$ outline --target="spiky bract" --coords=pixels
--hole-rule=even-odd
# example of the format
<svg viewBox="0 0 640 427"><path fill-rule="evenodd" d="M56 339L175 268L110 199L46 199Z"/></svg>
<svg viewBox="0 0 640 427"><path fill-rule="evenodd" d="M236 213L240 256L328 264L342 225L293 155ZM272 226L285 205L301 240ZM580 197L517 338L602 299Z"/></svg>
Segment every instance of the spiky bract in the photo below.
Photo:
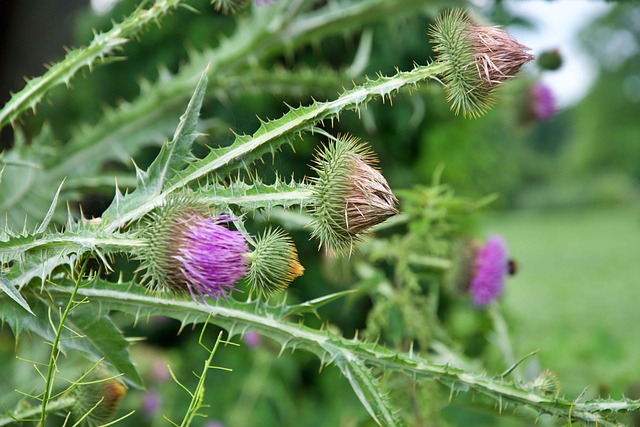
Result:
<svg viewBox="0 0 640 427"><path fill-rule="evenodd" d="M459 9L454 9L436 19L429 33L439 62L449 65L442 77L448 100L451 104L451 108L457 115L461 111L464 116L478 117L484 114L493 104L493 90L518 72L521 66L535 57L526 52L530 49L515 40L505 31L496 27L474 26L466 12Z"/></svg>
<svg viewBox="0 0 640 427"><path fill-rule="evenodd" d="M303 274L304 270L298 259L297 250L291 238L281 229L268 229L256 239L256 245L254 251L250 256L251 260L247 280L252 289L258 296L267 297L274 293L279 292L287 288L292 281Z"/></svg>
<svg viewBox="0 0 640 427"><path fill-rule="evenodd" d="M220 11L225 14L231 13L235 13L237 10L246 5L246 0L212 0L211 3L214 6L215 10Z"/></svg>
<svg viewBox="0 0 640 427"><path fill-rule="evenodd" d="M317 173L317 177L312 179L315 203L312 211L314 228L312 235L320 240L320 245L331 251L339 253L351 252L360 235L368 231L372 226L382 222L391 216L397 214L397 199L391 190L385 178L373 167L378 161L366 145L359 143L359 138L344 136L324 146L316 155L312 169Z"/></svg>
<svg viewBox="0 0 640 427"><path fill-rule="evenodd" d="M223 225L234 220L226 216L213 216L209 209L186 197L179 197L170 200L151 215L146 228L146 236L149 242L148 246L139 257L143 260L141 268L146 271L141 281L154 289L167 289L180 294L189 293L194 299L209 296L215 299L235 289L234 284L247 274L248 269L246 256L250 251L241 232L231 230Z"/></svg>

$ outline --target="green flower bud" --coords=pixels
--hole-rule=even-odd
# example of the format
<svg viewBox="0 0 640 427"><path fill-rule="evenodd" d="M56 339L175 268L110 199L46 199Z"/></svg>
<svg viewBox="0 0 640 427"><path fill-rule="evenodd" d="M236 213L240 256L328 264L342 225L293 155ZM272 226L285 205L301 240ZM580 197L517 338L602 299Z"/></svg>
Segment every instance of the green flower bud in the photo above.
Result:
<svg viewBox="0 0 640 427"><path fill-rule="evenodd" d="M292 281L303 274L304 269L299 262L296 248L291 238L281 229L269 229L256 239L255 250L248 256L250 263L247 279L252 291L259 296L267 297L274 293L279 292L287 288Z"/></svg>
<svg viewBox="0 0 640 427"><path fill-rule="evenodd" d="M515 40L505 31L497 27L473 26L467 12L456 8L447 14L437 18L430 31L431 40L435 45L434 50L437 54L437 60L449 67L442 77L448 101L451 102L451 108L457 115L461 110L464 116L478 117L484 114L493 104L492 91L517 73L523 64L532 60L534 56L528 53L528 48Z"/></svg>
<svg viewBox="0 0 640 427"><path fill-rule="evenodd" d="M556 397L559 395L560 389L560 382L558 377L556 373L547 369L538 376L538 377L529 384L529 386L532 390Z"/></svg>
<svg viewBox="0 0 640 427"><path fill-rule="evenodd" d="M317 154L312 168L317 174L317 178L312 178L315 203L312 213L314 230L312 236L320 239L320 246L337 253L351 252L360 235L367 232L371 227L400 212L396 207L398 201L382 174L372 166L378 161L365 144L360 144L358 138L350 137L339 137L336 141L325 146Z"/></svg>
<svg viewBox="0 0 640 427"><path fill-rule="evenodd" d="M85 425L92 426L96 426L106 424L115 419L115 417L118 411L120 402L126 393L126 386L116 379L107 377L99 373L92 373L81 383L73 389L72 396L75 400L71 411L74 419L78 420L82 419Z"/></svg>

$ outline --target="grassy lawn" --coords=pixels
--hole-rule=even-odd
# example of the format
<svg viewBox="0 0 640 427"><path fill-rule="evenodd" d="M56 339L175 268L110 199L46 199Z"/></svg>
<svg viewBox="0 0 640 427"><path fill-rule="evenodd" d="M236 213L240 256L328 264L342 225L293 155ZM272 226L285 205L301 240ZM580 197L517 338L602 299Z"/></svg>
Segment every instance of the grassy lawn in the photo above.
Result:
<svg viewBox="0 0 640 427"><path fill-rule="evenodd" d="M490 234L502 234L507 239L511 255L518 261L520 268L518 274L509 280L502 307L508 320L516 357L540 348L537 358L541 367L551 369L559 375L563 393L575 397L588 385L587 394L618 397L623 393L640 398L629 390L633 386L640 387L640 206L614 206L607 208L595 208L555 211L527 211L496 215L486 222L485 233Z"/></svg>

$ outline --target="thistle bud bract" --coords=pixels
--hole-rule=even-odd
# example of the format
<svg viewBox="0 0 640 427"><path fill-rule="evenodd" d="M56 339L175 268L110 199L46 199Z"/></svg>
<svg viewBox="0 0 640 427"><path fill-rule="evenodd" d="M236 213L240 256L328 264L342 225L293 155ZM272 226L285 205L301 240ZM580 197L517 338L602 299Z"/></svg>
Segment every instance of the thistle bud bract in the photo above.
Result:
<svg viewBox="0 0 640 427"><path fill-rule="evenodd" d="M515 40L505 31L497 27L486 27L473 25L467 13L461 10L453 10L447 14L437 18L431 29L430 33L438 61L448 66L442 77L448 101L451 102L451 109L457 114L461 111L466 116L476 117L482 115L493 103L492 93L494 89L516 74L522 65L534 58L528 51L529 49Z"/></svg>
<svg viewBox="0 0 640 427"><path fill-rule="evenodd" d="M177 293L189 293L195 301L196 296L204 301L205 295L215 299L235 289L234 284L248 273L248 268L246 255L250 252L242 232L229 229L227 225L235 220L226 215L212 216L205 208L184 200L172 200L153 214L147 228L148 246L140 257L144 260L140 268L146 270L143 281L153 288L170 290Z"/></svg>
<svg viewBox="0 0 640 427"><path fill-rule="evenodd" d="M74 418L78 420L83 419L84 425L95 426L107 424L114 419L118 411L120 402L126 393L126 388L120 381L98 374L91 373L88 377L88 381L82 383L75 387L72 393L74 399L74 403L71 411Z"/></svg>
<svg viewBox="0 0 640 427"><path fill-rule="evenodd" d="M535 391L541 392L547 395L557 396L560 392L560 381L556 373L547 369L540 374L536 379L529 384L530 388Z"/></svg>
<svg viewBox="0 0 640 427"><path fill-rule="evenodd" d="M253 253L249 256L250 264L247 279L252 290L259 296L267 297L272 294L286 289L293 280L303 274L304 269L299 262L296 248L290 237L281 229L269 229L256 239L256 245Z"/></svg>
<svg viewBox="0 0 640 427"><path fill-rule="evenodd" d="M377 160L369 149L356 138L350 137L339 137L335 142L327 145L317 154L312 168L317 173L317 177L312 179L315 203L312 213L314 230L312 235L320 240L320 245L338 253L351 252L354 244L362 233L366 232L373 226L398 213L396 198L382 174L374 168Z"/></svg>

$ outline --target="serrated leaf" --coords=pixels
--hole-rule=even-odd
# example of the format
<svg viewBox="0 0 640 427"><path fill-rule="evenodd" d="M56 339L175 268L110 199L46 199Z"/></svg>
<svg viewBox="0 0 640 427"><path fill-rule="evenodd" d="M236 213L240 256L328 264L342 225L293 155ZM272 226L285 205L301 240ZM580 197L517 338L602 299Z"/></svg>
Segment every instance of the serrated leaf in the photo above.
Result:
<svg viewBox="0 0 640 427"><path fill-rule="evenodd" d="M400 426L400 422L397 417L394 410L390 405L389 399L385 396L378 381L372 374L371 369L367 368L361 360L350 358L349 360L337 354L334 359L334 363L341 371L344 376L350 383L353 390L363 406L378 425L387 427Z"/></svg>
<svg viewBox="0 0 640 427"><path fill-rule="evenodd" d="M3 275L0 275L0 289L8 296L16 302L28 312L32 315L35 315L29 306L27 302L22 296L15 286Z"/></svg>
<svg viewBox="0 0 640 427"><path fill-rule="evenodd" d="M48 92L56 86L69 82L76 72L84 68L89 68L129 40L127 39L137 34L151 22L156 22L171 10L179 5L182 0L158 0L148 9L138 8L128 17L120 23L114 25L112 29L105 33L96 34L93 40L88 46L69 51L64 60L49 67L47 72L41 76L30 80L24 88L15 94L11 98L0 111L0 128L20 117L21 114L30 108L33 109Z"/></svg>
<svg viewBox="0 0 640 427"><path fill-rule="evenodd" d="M58 266L67 265L72 267L78 257L85 253L90 252L99 258L105 267L109 265L103 254L108 253L119 253L131 251L145 243L129 233L107 232L100 229L95 229L81 222L76 224L72 223L67 225L67 232L52 232L39 235L8 236L0 247L0 263L15 261L6 274L7 278L19 289L25 286L32 278L39 277L43 283Z"/></svg>
<svg viewBox="0 0 640 427"><path fill-rule="evenodd" d="M38 234L43 233L47 228L54 214L60 192L64 183L64 180L59 186L55 194L48 211L39 227L35 230L34 234Z"/></svg>
<svg viewBox="0 0 640 427"><path fill-rule="evenodd" d="M207 69L202 74L197 84L192 97L185 112L181 117L172 141L163 145L160 152L146 171L138 171L137 189L124 197L116 197L109 208L104 213L102 218L106 221L115 221L119 224L123 223L122 215L129 220L137 219L132 212L136 212L138 207L145 202L161 193L168 179L174 176L176 171L182 169L185 163L192 159L191 149L194 141L198 135L196 129L198 118L206 90L207 80Z"/></svg>
<svg viewBox="0 0 640 427"><path fill-rule="evenodd" d="M67 325L84 336L83 340L88 341L91 347L89 354L97 358L103 357L115 368L122 373L134 384L141 387L143 386L143 380L139 375L136 368L130 358L129 347L129 343L111 319L106 312L98 311L97 313L96 306L86 304L85 306L79 306L72 311L66 321Z"/></svg>
<svg viewBox="0 0 640 427"><path fill-rule="evenodd" d="M331 302L354 294L360 291L356 289L350 289L348 290L342 291L319 297L293 306L289 306L282 312L287 315L298 315L311 312L315 313L317 309Z"/></svg>
<svg viewBox="0 0 640 427"><path fill-rule="evenodd" d="M251 303L242 303L231 299L214 301L209 305L168 297L147 294L139 287L98 282L93 288L79 288L78 295L88 297L94 304L99 303L102 310L119 310L136 316L165 315L182 321L184 325L209 321L228 330L231 335L241 332L254 331L276 340L283 348L300 349L311 352L319 358L323 364L339 363L355 367L342 373L353 378L354 391L364 398L372 412L381 412L375 416L381 420L393 422L394 412L384 401L385 396L371 381L370 366L386 372L395 372L408 376L416 381L437 380L449 387L457 383L466 389L489 396L502 403L513 403L526 406L540 413L548 413L565 419L580 420L605 426L614 425L606 420L611 411L634 411L640 407L640 401L626 399L601 401L577 402L563 398L537 393L529 388L503 379L470 372L447 365L435 364L413 352L406 353L394 351L383 346L347 339L329 331L313 329L303 324L291 322L282 318L282 313L288 311L282 307L271 307L258 301ZM74 291L70 282L67 286L46 289L53 295L63 298Z"/></svg>
<svg viewBox="0 0 640 427"><path fill-rule="evenodd" d="M64 353L73 350L82 352L94 362L103 358L116 369L120 372L125 374L130 382L137 386L142 386L143 382L130 358L128 349L129 345L127 341L105 312L95 312L95 306L80 306L75 308L67 318L60 342L60 348ZM0 319L9 325L17 338L24 332L34 333L52 343L56 334L49 321L49 314L55 326L59 321L59 304L64 304L64 299L53 300L44 295L38 295L31 293L27 298L32 309L34 315L28 315L7 298L0 298Z"/></svg>

